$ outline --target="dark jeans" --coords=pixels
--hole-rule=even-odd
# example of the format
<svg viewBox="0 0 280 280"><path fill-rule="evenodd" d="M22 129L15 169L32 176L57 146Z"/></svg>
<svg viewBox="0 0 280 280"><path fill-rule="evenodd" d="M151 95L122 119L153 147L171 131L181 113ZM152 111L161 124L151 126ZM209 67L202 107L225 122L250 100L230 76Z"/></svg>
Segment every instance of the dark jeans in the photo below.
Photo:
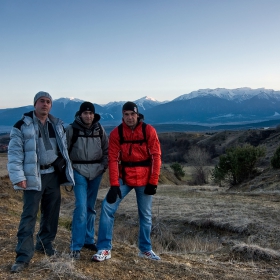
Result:
<svg viewBox="0 0 280 280"><path fill-rule="evenodd" d="M56 236L57 230L61 199L60 186L58 177L58 173L43 174L41 175L42 181L42 190L40 191L29 190L23 191L23 209L17 235L18 241L16 248L16 262L22 262L29 263L34 254L34 244L33 237L40 201L41 203L41 207L40 228L36 237L37 241L36 245L36 249L40 250L41 249L47 250L48 249L52 249L52 242Z"/></svg>

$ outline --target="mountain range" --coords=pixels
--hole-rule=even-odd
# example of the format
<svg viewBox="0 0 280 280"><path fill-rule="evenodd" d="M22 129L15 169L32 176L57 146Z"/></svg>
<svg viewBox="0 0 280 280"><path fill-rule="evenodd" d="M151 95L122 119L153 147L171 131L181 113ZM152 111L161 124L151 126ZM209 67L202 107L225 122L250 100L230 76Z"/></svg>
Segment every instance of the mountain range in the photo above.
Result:
<svg viewBox="0 0 280 280"><path fill-rule="evenodd" d="M280 123L280 91L275 91L270 89L258 88L260 89L242 88L232 89L219 88L215 89L203 89L179 96L171 101L167 101L161 102L146 96L140 99L132 101L138 105L139 112L143 114L146 122L156 125L168 125L172 124L209 126L250 124L252 126L257 123L270 121L275 124ZM63 120L65 124L71 123L83 100L66 98L60 98L53 101L51 113ZM113 126L120 123L122 116L121 111L122 105L127 101L121 101L117 102L111 102L105 105L94 104L96 112L101 115L101 123L105 126ZM12 126L24 113L34 109L33 105L23 107L4 109L0 109L0 126Z"/></svg>

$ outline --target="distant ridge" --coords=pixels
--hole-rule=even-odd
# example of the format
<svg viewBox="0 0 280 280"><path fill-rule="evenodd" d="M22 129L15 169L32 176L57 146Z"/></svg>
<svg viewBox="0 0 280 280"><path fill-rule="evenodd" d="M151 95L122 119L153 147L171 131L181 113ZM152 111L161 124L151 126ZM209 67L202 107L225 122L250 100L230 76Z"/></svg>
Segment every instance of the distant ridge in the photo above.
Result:
<svg viewBox="0 0 280 280"><path fill-rule="evenodd" d="M212 89L203 89L179 96L171 101L167 101L161 102L151 97L145 96L134 101L138 105L140 113L143 113L146 121L154 125L164 125L171 128L170 124L193 125L208 127L227 126L250 126L254 127L258 123L267 122L276 125L280 122L280 91L276 91L262 88L254 89L243 87L245 88L229 89L222 88ZM53 101L52 114L62 119L67 125L74 120L74 116L83 100L75 98L60 98ZM105 126L115 126L121 121L122 117L121 110L122 106L126 101L113 101L105 105L100 105L95 103L96 113L100 114L101 118L101 123ZM15 108L0 109L0 126L12 126L16 121L20 119L23 113L33 110L33 105Z"/></svg>
<svg viewBox="0 0 280 280"><path fill-rule="evenodd" d="M199 89L201 90L190 92L192 93L182 95L172 100L174 101L187 100L199 97L208 96L218 97L224 99L229 100L233 100L237 102L243 101L251 98L255 96L259 96L257 97L261 99L263 98L267 99L268 98L275 98L279 100L280 98L280 91L275 91L271 89L267 89L261 88L257 89L253 89L246 87L242 88L232 89L219 88L215 89Z"/></svg>

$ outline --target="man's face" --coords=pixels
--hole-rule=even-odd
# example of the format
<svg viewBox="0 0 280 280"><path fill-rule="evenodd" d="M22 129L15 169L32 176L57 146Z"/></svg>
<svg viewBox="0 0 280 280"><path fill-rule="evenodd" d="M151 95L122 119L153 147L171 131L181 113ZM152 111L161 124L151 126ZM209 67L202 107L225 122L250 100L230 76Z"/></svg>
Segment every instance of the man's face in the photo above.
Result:
<svg viewBox="0 0 280 280"><path fill-rule="evenodd" d="M129 111L124 111L123 114L123 119L126 125L128 125L131 129L135 128L136 124L137 126L138 118L138 114L133 111L127 110Z"/></svg>
<svg viewBox="0 0 280 280"><path fill-rule="evenodd" d="M82 112L81 116L80 116L82 120L85 125L90 126L92 123L94 119L94 113L90 111L85 111L83 112Z"/></svg>
<svg viewBox="0 0 280 280"><path fill-rule="evenodd" d="M36 102L34 106L35 108L35 112L37 116L47 116L49 113L51 109L52 104L51 99L50 99L46 97L40 97Z"/></svg>

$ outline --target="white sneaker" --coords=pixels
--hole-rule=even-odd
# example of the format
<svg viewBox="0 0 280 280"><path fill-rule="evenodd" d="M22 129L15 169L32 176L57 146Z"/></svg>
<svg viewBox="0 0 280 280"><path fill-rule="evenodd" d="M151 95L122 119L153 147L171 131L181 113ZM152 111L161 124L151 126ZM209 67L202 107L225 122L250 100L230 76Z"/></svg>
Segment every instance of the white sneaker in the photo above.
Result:
<svg viewBox="0 0 280 280"><path fill-rule="evenodd" d="M91 260L93 261L100 262L111 258L111 250L98 250L97 253L92 256Z"/></svg>
<svg viewBox="0 0 280 280"><path fill-rule="evenodd" d="M139 252L138 256L141 257L153 260L160 260L160 257L155 254L152 250L144 252Z"/></svg>

